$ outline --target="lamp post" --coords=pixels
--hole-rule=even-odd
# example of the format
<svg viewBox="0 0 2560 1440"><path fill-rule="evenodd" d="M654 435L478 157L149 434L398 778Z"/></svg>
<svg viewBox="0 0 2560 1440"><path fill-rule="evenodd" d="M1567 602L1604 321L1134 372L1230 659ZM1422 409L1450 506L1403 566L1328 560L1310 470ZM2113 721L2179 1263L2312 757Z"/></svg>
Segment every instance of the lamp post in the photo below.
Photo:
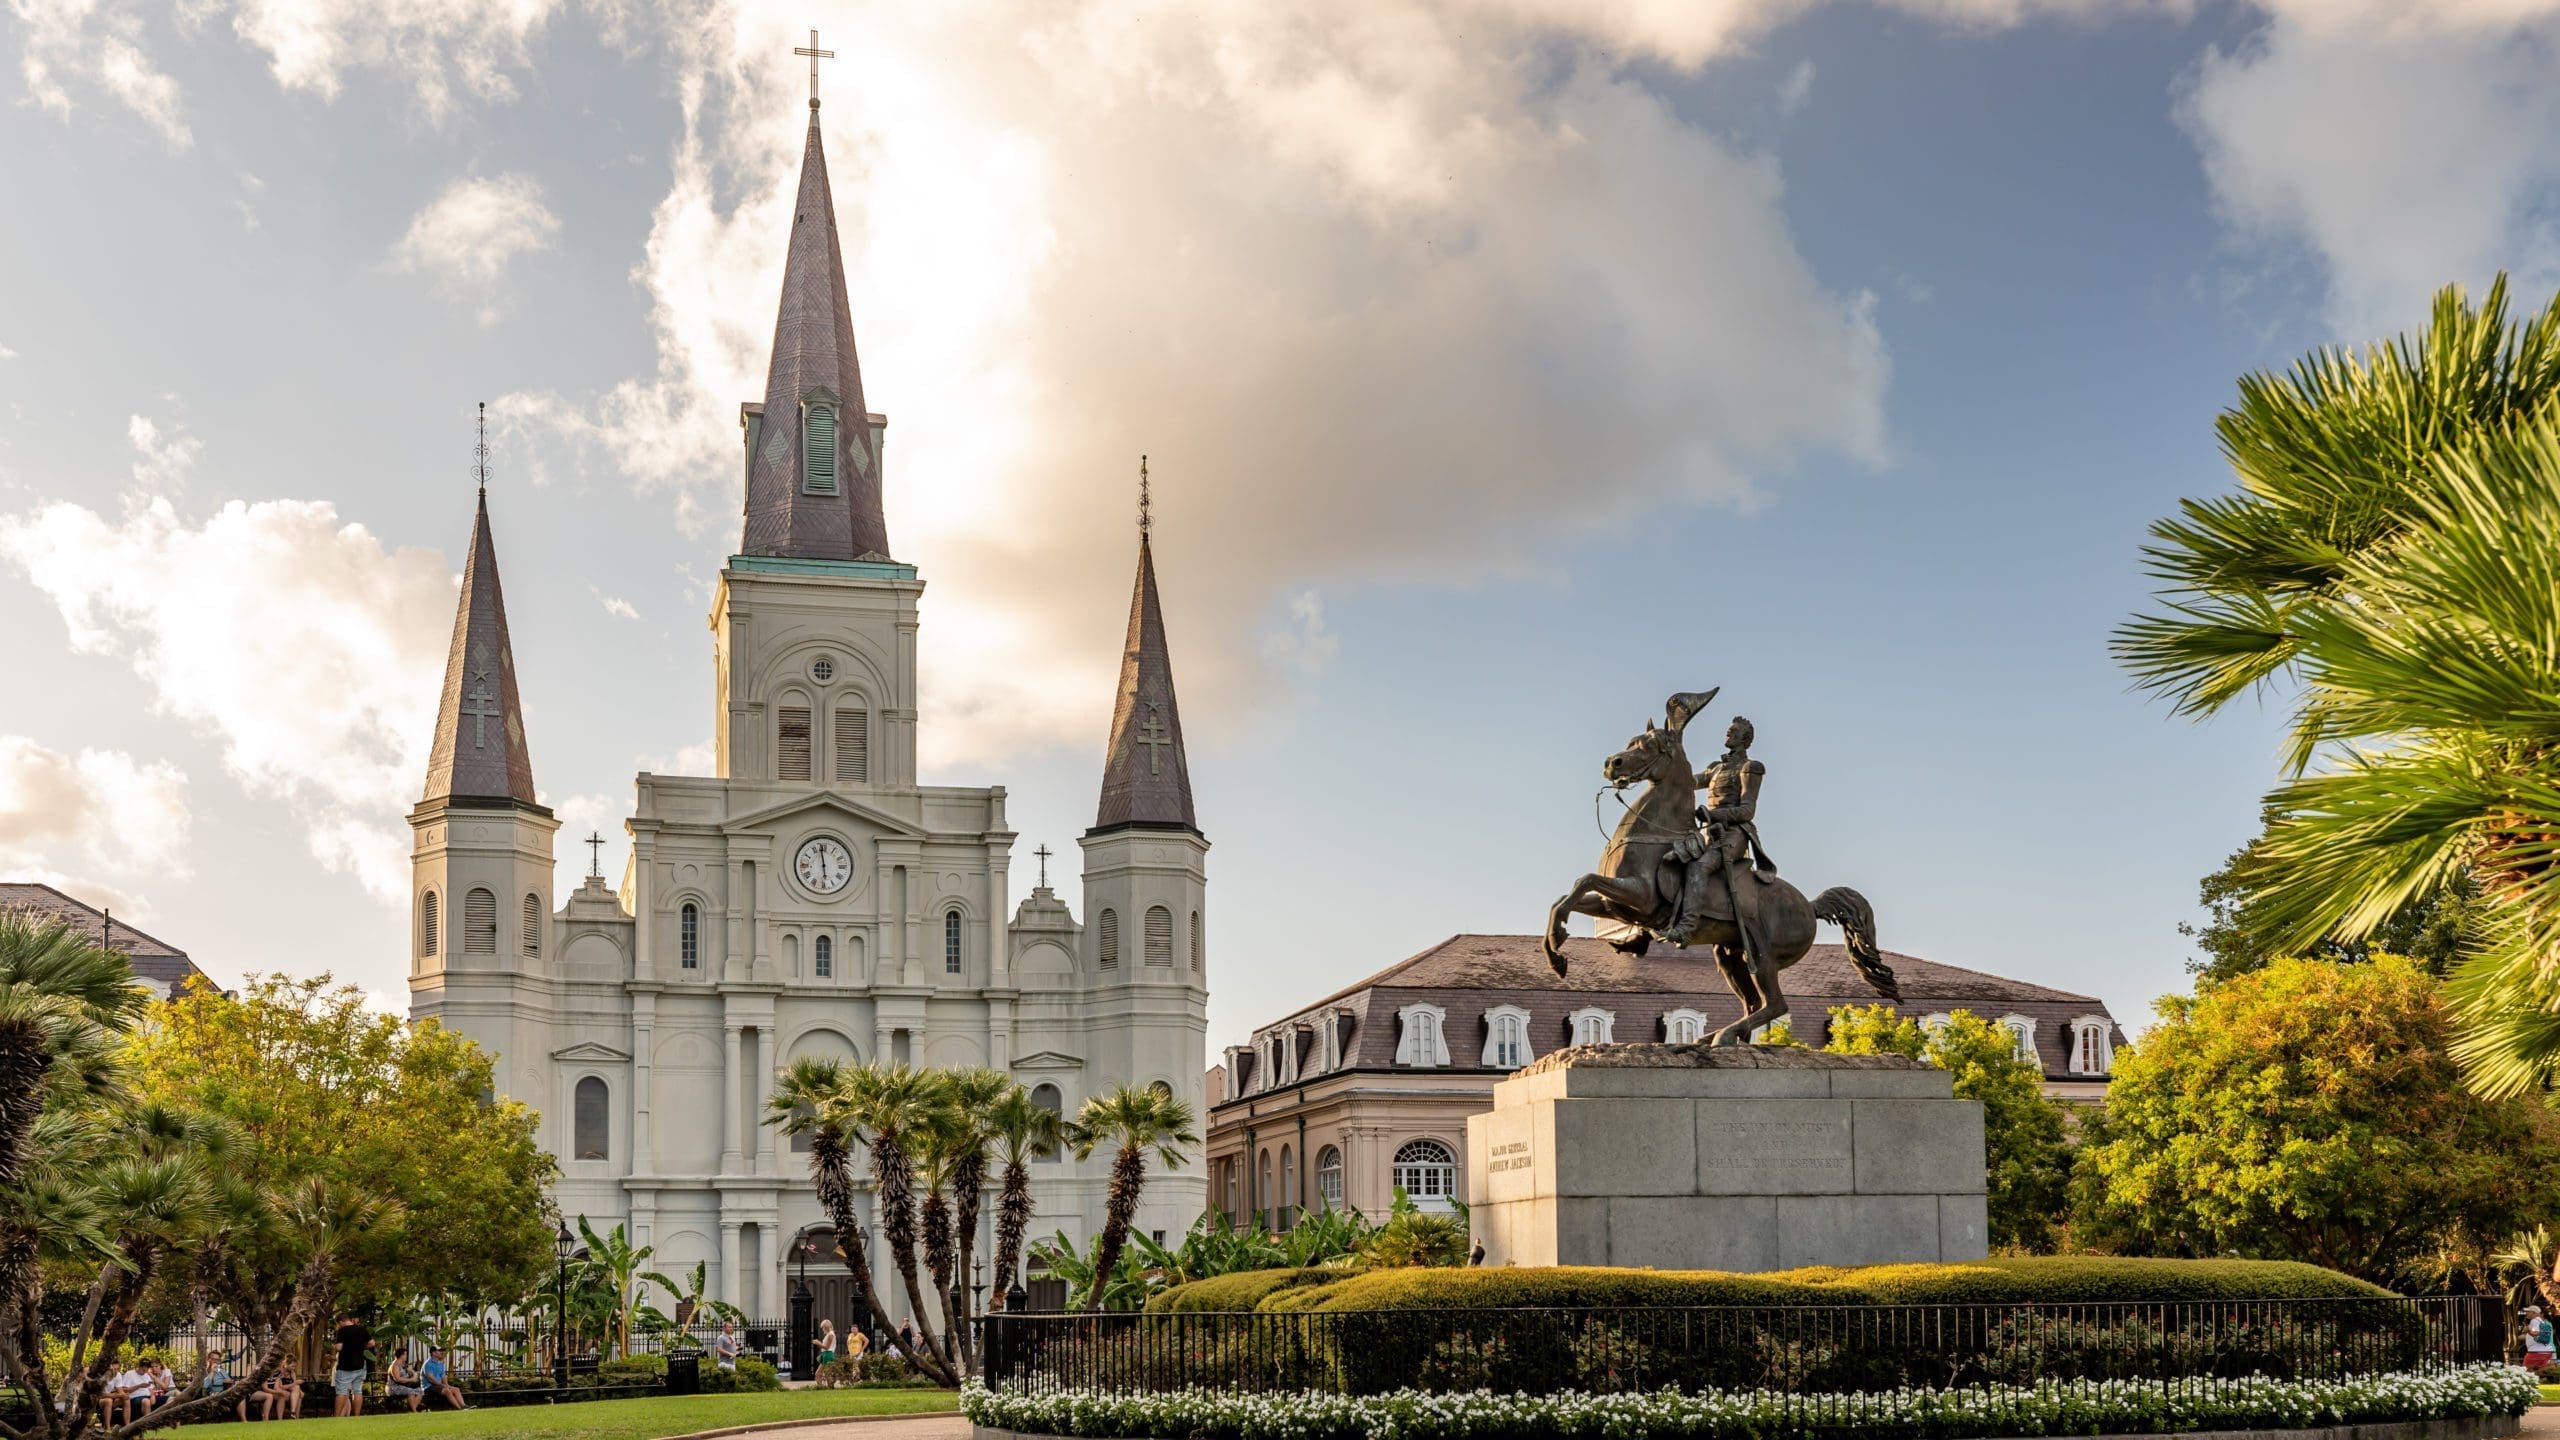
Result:
<svg viewBox="0 0 2560 1440"><path fill-rule="evenodd" d="M556 1297L558 1306L555 1317L554 1348L555 1352L554 1377L556 1387L565 1390L568 1382L568 1315L566 1299L567 1266L576 1240L563 1219L558 1223L554 1239L557 1264Z"/></svg>
<svg viewBox="0 0 2560 1440"><path fill-rule="evenodd" d="M986 1290L986 1265L983 1256L973 1261L972 1270L972 1313L978 1313L981 1307L982 1298Z"/></svg>
<svg viewBox="0 0 2560 1440"><path fill-rule="evenodd" d="M795 1382L812 1378L812 1314L814 1298L808 1285L806 1272L810 1257L817 1253L817 1243L805 1228L797 1238L795 1246L798 1275L789 1308L791 1374Z"/></svg>

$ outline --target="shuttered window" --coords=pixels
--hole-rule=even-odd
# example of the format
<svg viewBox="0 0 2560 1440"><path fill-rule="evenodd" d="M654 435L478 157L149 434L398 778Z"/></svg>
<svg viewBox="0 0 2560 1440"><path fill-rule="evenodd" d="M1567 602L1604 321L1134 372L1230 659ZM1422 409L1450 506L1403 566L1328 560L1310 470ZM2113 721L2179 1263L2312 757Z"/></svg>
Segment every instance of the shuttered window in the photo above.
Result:
<svg viewBox="0 0 2560 1440"><path fill-rule="evenodd" d="M808 707L781 707L778 732L777 773L779 779L807 781L811 775L811 712Z"/></svg>
<svg viewBox="0 0 2560 1440"><path fill-rule="evenodd" d="M834 712L834 778L837 783L868 783L868 731L866 710L840 708Z"/></svg>
<svg viewBox="0 0 2560 1440"><path fill-rule="evenodd" d="M1119 925L1116 909L1106 908L1101 911L1097 924L1098 935L1097 956L1099 968L1115 969L1119 961Z"/></svg>
<svg viewBox="0 0 2560 1440"><path fill-rule="evenodd" d="M837 411L832 404L812 402L805 406L805 459L804 492L817 495L832 495L838 492L837 468L838 448Z"/></svg>
<svg viewBox="0 0 2560 1440"><path fill-rule="evenodd" d="M1201 920L1198 911L1193 911L1190 916L1190 966L1193 973L1200 973L1203 968L1203 940Z"/></svg>
<svg viewBox="0 0 2560 1440"><path fill-rule="evenodd" d="M1171 912L1164 906L1154 906L1147 910L1144 917L1143 956L1145 965L1169 967L1173 964L1173 941Z"/></svg>
<svg viewBox="0 0 2560 1440"><path fill-rule="evenodd" d="M464 913L464 953L469 954L495 954L497 926L494 893L486 889L474 888L466 894Z"/></svg>
<svg viewBox="0 0 2560 1440"><path fill-rule="evenodd" d="M540 952L540 935L543 927L544 913L539 894L529 893L524 898L522 908L522 953L529 957L538 956Z"/></svg>
<svg viewBox="0 0 2560 1440"><path fill-rule="evenodd" d="M438 954L440 897L431 890L424 896L422 926L422 954L431 957Z"/></svg>

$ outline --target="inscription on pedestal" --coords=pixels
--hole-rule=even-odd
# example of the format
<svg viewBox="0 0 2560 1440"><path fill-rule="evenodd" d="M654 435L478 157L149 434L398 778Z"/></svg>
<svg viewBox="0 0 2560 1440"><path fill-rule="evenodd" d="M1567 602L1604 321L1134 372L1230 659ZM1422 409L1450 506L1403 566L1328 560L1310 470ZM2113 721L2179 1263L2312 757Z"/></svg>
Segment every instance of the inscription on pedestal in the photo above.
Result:
<svg viewBox="0 0 2560 1440"><path fill-rule="evenodd" d="M1528 1170L1534 1166L1534 1157L1526 1140L1508 1142L1495 1146L1490 1153L1486 1166L1487 1173L1499 1173L1517 1170Z"/></svg>
<svg viewBox="0 0 2560 1440"><path fill-rule="evenodd" d="M1700 1194L1799 1194L1847 1192L1854 1177L1851 1124L1847 1108L1835 1102L1771 1100L1715 1101L1698 1101L1697 1118Z"/></svg>

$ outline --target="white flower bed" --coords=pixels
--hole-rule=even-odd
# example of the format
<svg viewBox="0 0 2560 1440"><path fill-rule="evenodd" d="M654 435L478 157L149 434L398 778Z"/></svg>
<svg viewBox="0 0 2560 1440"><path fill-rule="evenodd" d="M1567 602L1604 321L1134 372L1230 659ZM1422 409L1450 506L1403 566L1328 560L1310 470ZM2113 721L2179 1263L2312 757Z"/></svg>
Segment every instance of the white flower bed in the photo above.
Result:
<svg viewBox="0 0 2560 1440"><path fill-rule="evenodd" d="M2341 1381L2220 1380L2053 1382L2024 1387L1913 1388L1866 1394L1797 1394L1763 1391L1516 1394L1395 1392L1361 1397L1314 1391L1265 1394L1199 1389L1159 1393L1059 1392L1011 1395L972 1380L963 1388L962 1409L975 1423L1022 1432L1081 1437L1212 1437L1216 1440L1490 1440L1494 1437L1626 1437L1668 1435L1745 1440L1827 1426L1853 1427L1863 1436L2027 1436L2309 1427L2336 1424L2521 1414L2539 1398L2536 1380L2515 1367L2486 1363L2434 1370L2378 1373Z"/></svg>

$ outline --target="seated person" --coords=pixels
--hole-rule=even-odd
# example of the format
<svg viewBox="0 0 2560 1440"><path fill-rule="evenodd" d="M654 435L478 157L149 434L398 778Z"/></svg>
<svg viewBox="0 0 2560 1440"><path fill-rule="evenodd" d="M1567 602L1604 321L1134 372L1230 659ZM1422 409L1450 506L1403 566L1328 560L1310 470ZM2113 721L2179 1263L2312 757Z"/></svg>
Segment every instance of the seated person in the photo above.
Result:
<svg viewBox="0 0 2560 1440"><path fill-rule="evenodd" d="M271 1420L279 1418L300 1418L303 1397L297 1363L288 1357L262 1388L262 1418Z"/></svg>
<svg viewBox="0 0 2560 1440"><path fill-rule="evenodd" d="M125 1424L147 1412L150 1381L137 1364L129 1363L111 1375L102 1396L102 1410L110 1427Z"/></svg>
<svg viewBox="0 0 2560 1440"><path fill-rule="evenodd" d="M385 1388L388 1399L394 1402L404 1402L410 1411L415 1412L421 1408L426 1389L411 1371L407 1357L403 1351L395 1350L385 1372Z"/></svg>
<svg viewBox="0 0 2560 1440"><path fill-rule="evenodd" d="M469 1408L464 1401L462 1393L451 1381L444 1350L441 1346L430 1348L428 1358L421 1372L421 1381L429 1392L441 1395L454 1410L463 1410Z"/></svg>
<svg viewBox="0 0 2560 1440"><path fill-rule="evenodd" d="M155 1410L170 1403L175 1397L177 1382L165 1360L155 1359L149 1363L145 1372L150 1381L150 1392L151 1406Z"/></svg>

